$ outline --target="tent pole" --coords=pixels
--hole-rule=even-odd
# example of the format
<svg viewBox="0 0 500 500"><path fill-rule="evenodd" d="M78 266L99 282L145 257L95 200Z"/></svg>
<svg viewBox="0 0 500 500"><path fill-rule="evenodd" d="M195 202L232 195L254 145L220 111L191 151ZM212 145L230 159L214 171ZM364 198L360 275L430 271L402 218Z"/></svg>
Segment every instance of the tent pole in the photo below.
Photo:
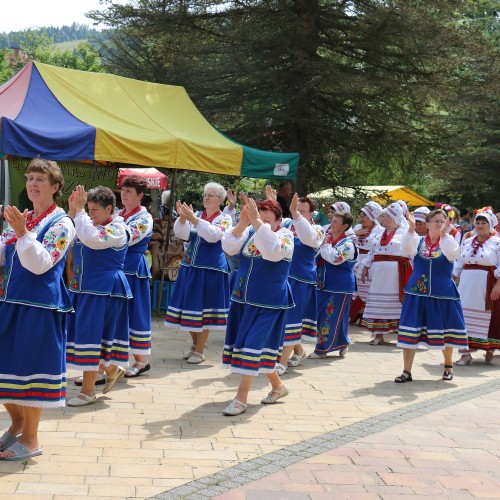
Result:
<svg viewBox="0 0 500 500"><path fill-rule="evenodd" d="M162 296L163 292L163 287L165 275L165 270L167 266L168 260L168 253L170 238L172 227L172 220L174 201L175 189L175 185L177 169L173 169L172 177L170 186L168 186L170 189L170 196L168 206L169 213L169 217L167 225L165 246L163 260L163 264L161 268L161 276L160 287L158 295L157 306L157 313L160 314Z"/></svg>

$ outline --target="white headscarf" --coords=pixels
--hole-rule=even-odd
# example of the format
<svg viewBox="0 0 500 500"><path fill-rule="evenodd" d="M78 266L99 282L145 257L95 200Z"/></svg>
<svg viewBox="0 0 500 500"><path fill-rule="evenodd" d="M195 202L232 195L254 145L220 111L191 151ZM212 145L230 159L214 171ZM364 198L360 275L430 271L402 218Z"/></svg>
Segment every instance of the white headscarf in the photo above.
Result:
<svg viewBox="0 0 500 500"><path fill-rule="evenodd" d="M414 217L416 221L426 222L426 215L430 213L430 209L426 207L418 207L413 213Z"/></svg>
<svg viewBox="0 0 500 500"><path fill-rule="evenodd" d="M379 217L382 212L382 208L377 202L373 201L368 201L365 205L361 210L372 222L376 222L378 224L377 218Z"/></svg>
<svg viewBox="0 0 500 500"><path fill-rule="evenodd" d="M498 220L496 216L491 210L487 208L485 209L481 209L483 210L477 212L475 216L474 221L475 222L478 217L482 217L486 219L487 220L490 227L490 231L494 230L495 226L498 224Z"/></svg>
<svg viewBox="0 0 500 500"><path fill-rule="evenodd" d="M403 218L404 211L403 213L403 208L398 203L394 203L383 209L382 213L387 215L393 219L396 224L401 225L401 222L404 217Z"/></svg>
<svg viewBox="0 0 500 500"><path fill-rule="evenodd" d="M407 204L402 200L397 200L396 203L401 207L403 212L403 216L399 224L403 227L409 228L409 224L405 216L404 216L408 210Z"/></svg>
<svg viewBox="0 0 500 500"><path fill-rule="evenodd" d="M336 212L350 212L350 205L345 202L341 201L333 203L330 207L330 209L334 210Z"/></svg>

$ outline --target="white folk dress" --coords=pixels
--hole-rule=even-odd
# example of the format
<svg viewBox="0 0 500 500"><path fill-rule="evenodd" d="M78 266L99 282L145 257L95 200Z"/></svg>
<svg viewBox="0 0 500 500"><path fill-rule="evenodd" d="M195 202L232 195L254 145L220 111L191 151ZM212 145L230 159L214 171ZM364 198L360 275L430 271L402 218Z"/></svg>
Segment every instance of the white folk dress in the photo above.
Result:
<svg viewBox="0 0 500 500"><path fill-rule="evenodd" d="M389 333L397 333L402 306L400 299L400 292L398 262L394 261L374 261L376 256L408 257L401 250L402 240L407 231L407 227L399 227L387 245L382 245L381 240L384 232L379 233L374 240L373 245L364 262L364 266L369 267L369 275L371 282L361 325L365 327L374 334Z"/></svg>
<svg viewBox="0 0 500 500"><path fill-rule="evenodd" d="M473 350L478 349L488 350L500 347L497 339L493 343L488 336L491 315L491 311L487 307L487 288L488 272L487 268L491 268L495 278L500 278L500 237L492 236L478 248L474 249L475 236L463 241L461 251L454 267L453 274L460 278L458 288L461 298L466 326L469 338L469 349ZM484 266L484 269L476 268L467 268L468 265L479 266Z"/></svg>

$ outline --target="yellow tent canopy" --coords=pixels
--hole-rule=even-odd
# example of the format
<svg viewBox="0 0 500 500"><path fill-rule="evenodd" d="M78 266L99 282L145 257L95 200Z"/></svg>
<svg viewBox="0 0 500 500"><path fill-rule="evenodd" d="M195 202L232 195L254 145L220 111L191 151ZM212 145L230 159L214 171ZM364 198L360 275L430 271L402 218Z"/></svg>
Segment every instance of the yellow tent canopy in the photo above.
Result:
<svg viewBox="0 0 500 500"><path fill-rule="evenodd" d="M374 186L361 186L357 189L345 187L337 187L333 189L329 189L309 194L310 197L322 200L347 200L364 198L375 201L383 205L398 200L403 200L410 207L416 208L423 206L432 207L435 203L414 191L408 187L403 185L376 185Z"/></svg>

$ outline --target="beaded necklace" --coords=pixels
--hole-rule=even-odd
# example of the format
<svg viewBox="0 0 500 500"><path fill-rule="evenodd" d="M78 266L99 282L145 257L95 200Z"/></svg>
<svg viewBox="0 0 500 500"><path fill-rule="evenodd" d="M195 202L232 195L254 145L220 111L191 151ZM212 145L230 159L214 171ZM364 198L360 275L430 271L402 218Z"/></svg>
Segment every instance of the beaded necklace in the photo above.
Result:
<svg viewBox="0 0 500 500"><path fill-rule="evenodd" d="M141 211L141 205L139 205L130 212L127 214L125 213L126 209L127 208L122 209L119 213L119 214L125 221L131 217L132 216Z"/></svg>

